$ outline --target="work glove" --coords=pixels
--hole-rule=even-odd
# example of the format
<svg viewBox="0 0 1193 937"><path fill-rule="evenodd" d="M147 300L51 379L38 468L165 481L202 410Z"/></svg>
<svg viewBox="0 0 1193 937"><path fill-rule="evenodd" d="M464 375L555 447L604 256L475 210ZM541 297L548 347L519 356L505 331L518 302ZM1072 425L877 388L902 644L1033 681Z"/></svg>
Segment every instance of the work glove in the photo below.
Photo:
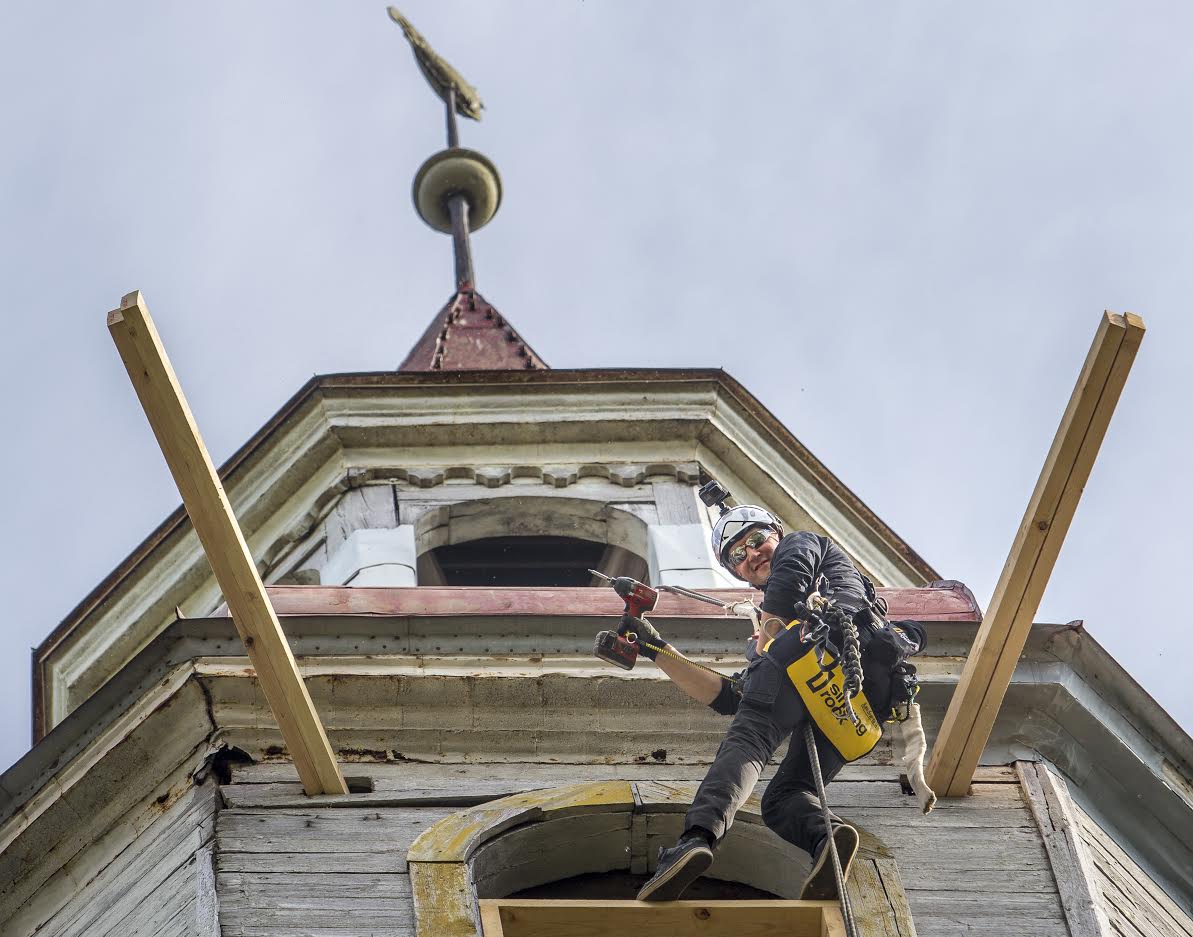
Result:
<svg viewBox="0 0 1193 937"><path fill-rule="evenodd" d="M633 631L638 637L637 646L640 654L653 661L657 655L655 648L663 647L666 643L656 628L647 620L627 614L623 614L619 623L618 634L623 636ZM643 639L655 647L650 647L643 643Z"/></svg>

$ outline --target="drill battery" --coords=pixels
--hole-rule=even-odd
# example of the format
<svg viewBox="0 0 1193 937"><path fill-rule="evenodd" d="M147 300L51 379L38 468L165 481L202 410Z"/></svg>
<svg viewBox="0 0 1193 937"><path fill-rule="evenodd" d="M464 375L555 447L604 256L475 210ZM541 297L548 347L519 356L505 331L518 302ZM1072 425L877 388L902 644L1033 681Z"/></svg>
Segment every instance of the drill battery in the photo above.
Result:
<svg viewBox="0 0 1193 937"><path fill-rule="evenodd" d="M594 655L600 659L626 670L632 670L638 656L638 646L626 637L613 631L606 630L597 633L594 649Z"/></svg>
<svg viewBox="0 0 1193 937"><path fill-rule="evenodd" d="M654 609L658 599L658 590L629 577L610 577L595 570L588 570L594 575L608 582L625 603L623 618L637 618ZM635 633L620 631L600 631L596 637L594 655L598 658L626 670L630 670L634 667L638 654Z"/></svg>

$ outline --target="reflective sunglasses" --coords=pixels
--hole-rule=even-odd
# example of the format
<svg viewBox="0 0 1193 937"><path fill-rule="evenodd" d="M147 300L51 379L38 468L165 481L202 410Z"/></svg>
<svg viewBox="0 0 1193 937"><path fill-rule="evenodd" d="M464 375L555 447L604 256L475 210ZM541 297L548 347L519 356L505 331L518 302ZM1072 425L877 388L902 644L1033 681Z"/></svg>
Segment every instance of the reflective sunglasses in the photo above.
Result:
<svg viewBox="0 0 1193 937"><path fill-rule="evenodd" d="M748 535L741 544L735 547L729 552L728 557L732 565L736 567L746 559L748 549L758 549L769 537L771 532L764 529L759 529Z"/></svg>

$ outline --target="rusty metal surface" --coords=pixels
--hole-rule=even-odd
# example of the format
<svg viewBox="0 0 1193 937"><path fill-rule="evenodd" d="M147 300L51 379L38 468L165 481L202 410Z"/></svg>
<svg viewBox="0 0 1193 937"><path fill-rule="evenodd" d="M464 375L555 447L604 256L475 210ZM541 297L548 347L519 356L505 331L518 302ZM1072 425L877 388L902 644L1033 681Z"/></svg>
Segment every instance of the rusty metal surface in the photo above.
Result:
<svg viewBox="0 0 1193 937"><path fill-rule="evenodd" d="M549 367L494 307L472 288L461 288L448 302L399 366L398 372L425 371L498 370L541 370Z"/></svg>

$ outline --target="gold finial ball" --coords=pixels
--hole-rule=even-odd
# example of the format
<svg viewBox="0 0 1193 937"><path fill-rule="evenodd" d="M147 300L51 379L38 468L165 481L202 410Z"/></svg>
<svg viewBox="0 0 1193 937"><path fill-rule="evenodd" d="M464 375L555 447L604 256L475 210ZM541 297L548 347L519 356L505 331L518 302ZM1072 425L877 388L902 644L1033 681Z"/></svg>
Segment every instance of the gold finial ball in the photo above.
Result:
<svg viewBox="0 0 1193 937"><path fill-rule="evenodd" d="M451 233L451 220L447 202L452 195L463 195L468 204L468 226L471 231L479 230L496 214L502 195L501 180L495 165L483 154L469 149L454 147L435 153L425 161L416 174L413 186L413 199L419 215L431 228L444 233Z"/></svg>

